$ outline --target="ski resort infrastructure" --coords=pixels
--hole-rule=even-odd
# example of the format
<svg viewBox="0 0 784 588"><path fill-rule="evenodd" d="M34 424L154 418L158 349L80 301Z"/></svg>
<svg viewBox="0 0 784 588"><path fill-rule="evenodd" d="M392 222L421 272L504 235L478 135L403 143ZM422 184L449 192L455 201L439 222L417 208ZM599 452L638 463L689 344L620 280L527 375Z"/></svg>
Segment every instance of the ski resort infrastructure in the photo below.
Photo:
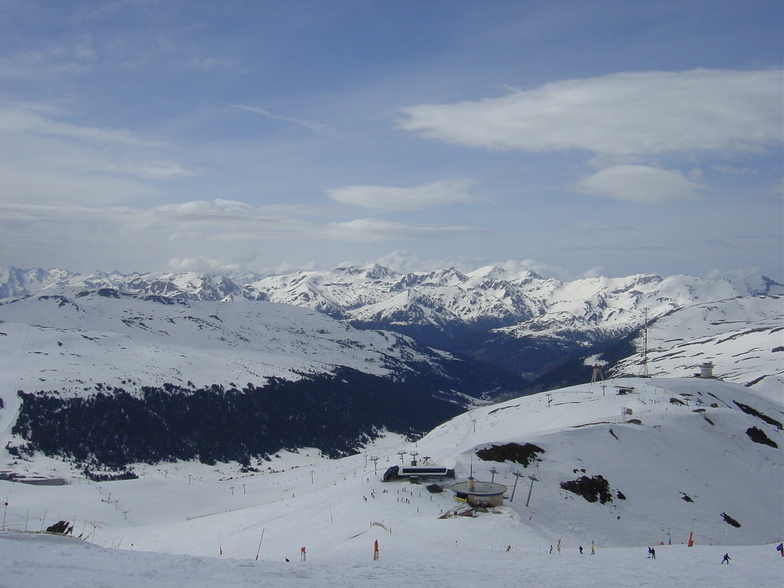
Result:
<svg viewBox="0 0 784 588"><path fill-rule="evenodd" d="M481 583L547 586L781 586L784 575L778 544L782 541L782 405L742 387L713 378L622 378L541 393L471 410L441 425L416 442L387 434L355 455L337 460L326 459L314 450L282 451L250 473L235 463L176 462L134 466L139 479L98 482L86 480L62 461L37 455L32 461L16 464L17 481L0 481L0 493L5 500L0 548L1 586L49 586L52 582L83 586L434 586L474 586ZM454 468L458 482L474 477L508 486L503 506L477 510L455 501L448 481L437 481L443 492L427 490L430 484L380 480L387 467L415 459ZM62 519L72 525L72 538L38 533ZM648 546L657 546L657 560L646 558ZM730 566L719 565L725 552L732 557Z"/></svg>

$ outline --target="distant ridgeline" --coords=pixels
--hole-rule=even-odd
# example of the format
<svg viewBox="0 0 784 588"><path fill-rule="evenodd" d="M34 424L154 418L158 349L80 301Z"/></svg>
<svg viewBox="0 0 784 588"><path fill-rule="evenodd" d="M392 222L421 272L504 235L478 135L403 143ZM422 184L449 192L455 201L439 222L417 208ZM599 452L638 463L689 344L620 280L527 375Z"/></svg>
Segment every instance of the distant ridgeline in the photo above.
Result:
<svg viewBox="0 0 784 588"><path fill-rule="evenodd" d="M26 446L9 448L18 455L35 451L72 460L85 466L100 465L118 469L130 464L195 459L207 463L236 461L250 467L253 459L264 458L283 449L315 447L328 457L337 458L354 453L384 430L412 437L420 435L465 410L463 405L440 393L444 384L431 376L398 381L367 374L348 368L340 368L336 373L304 377L296 382L273 378L261 388L248 383L243 389L218 385L195 390L167 384L162 388L144 387L136 395L119 388L85 397L63 398L55 392L19 393L22 403L13 432L27 442Z"/></svg>

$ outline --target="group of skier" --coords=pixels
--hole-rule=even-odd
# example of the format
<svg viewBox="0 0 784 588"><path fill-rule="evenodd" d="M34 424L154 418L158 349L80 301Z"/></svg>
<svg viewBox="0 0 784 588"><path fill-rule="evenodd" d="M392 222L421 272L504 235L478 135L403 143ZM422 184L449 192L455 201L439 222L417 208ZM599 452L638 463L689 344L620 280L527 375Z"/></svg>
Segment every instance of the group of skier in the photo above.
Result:
<svg viewBox="0 0 784 588"><path fill-rule="evenodd" d="M656 560L656 553L655 548L651 547L648 547L648 558ZM728 564L728 566L731 559L727 552L725 554L721 562L719 563L724 564Z"/></svg>

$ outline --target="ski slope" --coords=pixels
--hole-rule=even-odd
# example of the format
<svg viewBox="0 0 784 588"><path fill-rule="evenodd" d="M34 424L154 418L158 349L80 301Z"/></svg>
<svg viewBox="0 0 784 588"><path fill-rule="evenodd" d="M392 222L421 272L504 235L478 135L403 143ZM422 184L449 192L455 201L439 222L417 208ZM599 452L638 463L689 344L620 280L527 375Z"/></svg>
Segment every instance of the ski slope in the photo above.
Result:
<svg viewBox="0 0 784 588"><path fill-rule="evenodd" d="M67 485L49 486L0 481L0 496L7 500L3 524L12 534L0 535L0 563L5 571L0 586L40 586L67 580L79 586L125 585L244 586L264 581L277 586L446 585L509 584L528 577L539 586L632 586L780 586L783 560L774 547L782 538L782 435L779 427L739 408L745 406L781 423L783 406L736 384L699 378L613 380L524 397L476 409L452 419L413 444L390 434L356 456L327 461L314 450L283 452L256 465L258 472L241 472L238 464L171 463L135 466L139 480L90 483L62 462L39 456L12 465L19 476L66 479ZM424 485L406 481L380 482L385 468L415 458L456 468L457 479L444 483L445 493L430 493ZM461 517L466 505L455 501L448 485L472 475L478 479L507 484L505 505ZM482 461L475 451L512 442L534 444L544 450L532 464ZM559 485L582 475L590 476L602 475L612 487L612 502L590 502ZM30 535L60 520L70 521L81 541ZM744 432L755 426L780 448L753 442ZM649 545L657 546L657 561L645 557ZM729 567L718 564L725 551L733 558ZM378 541L380 561L372 561L373 542ZM721 515L730 515L741 527L728 524ZM685 547L691 532L697 545ZM305 546L307 561L299 561Z"/></svg>

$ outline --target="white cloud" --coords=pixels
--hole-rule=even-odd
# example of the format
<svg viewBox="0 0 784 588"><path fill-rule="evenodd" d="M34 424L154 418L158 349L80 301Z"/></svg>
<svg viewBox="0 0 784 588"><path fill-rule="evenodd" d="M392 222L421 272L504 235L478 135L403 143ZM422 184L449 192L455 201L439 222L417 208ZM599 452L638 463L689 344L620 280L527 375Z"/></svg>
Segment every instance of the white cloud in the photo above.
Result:
<svg viewBox="0 0 784 588"><path fill-rule="evenodd" d="M453 267L459 271L469 272L487 264L487 260L479 256L463 254L458 254L436 258L430 258L424 259L406 250L395 250L376 259L375 263L402 273L434 271L445 268Z"/></svg>
<svg viewBox="0 0 784 588"><path fill-rule="evenodd" d="M592 279L601 277L606 274L604 274L605 269L601 266L597 266L584 271L581 278L588 279Z"/></svg>
<svg viewBox="0 0 784 588"><path fill-rule="evenodd" d="M216 199L211 201L193 201L160 206L150 209L152 213L170 218L189 221L196 220L249 219L256 217L259 209L240 202L222 199Z"/></svg>
<svg viewBox="0 0 784 588"><path fill-rule="evenodd" d="M228 244L234 243L257 244L300 239L304 240L317 236L321 229L311 221L322 213L320 209L299 205L272 205L255 207L241 202L221 199L208 201L194 201L161 206L145 209L129 211L122 225L131 231L151 231L159 238L193 244L193 248L202 248L202 242Z"/></svg>
<svg viewBox="0 0 784 588"><path fill-rule="evenodd" d="M696 200L704 197L698 192L705 187L688 179L676 172L640 165L618 165L601 171L579 182L578 190L591 195L608 197L618 200L653 204L676 200Z"/></svg>
<svg viewBox="0 0 784 588"><path fill-rule="evenodd" d="M327 194L331 199L343 203L368 208L395 210L416 210L429 206L457 203L471 202L477 200L467 192L476 182L470 179L456 179L428 183L408 188L385 186L359 185L327 190Z"/></svg>
<svg viewBox="0 0 784 588"><path fill-rule="evenodd" d="M123 162L107 165L106 171L112 173L132 175L151 180L170 180L183 177L189 177L194 175L191 171L176 163L161 161L159 162Z"/></svg>
<svg viewBox="0 0 784 588"><path fill-rule="evenodd" d="M722 174L741 175L756 175L759 173L757 171L751 168L747 167L739 167L728 165L712 165L711 169L718 172Z"/></svg>
<svg viewBox="0 0 784 588"><path fill-rule="evenodd" d="M608 224L606 223L597 223L588 221L584 221L575 224L574 229L585 232L598 233L600 232L605 233L612 233L616 234L620 232L632 232L638 229L631 225Z"/></svg>
<svg viewBox="0 0 784 588"><path fill-rule="evenodd" d="M174 272L185 272L190 271L206 273L228 273L240 270L241 264L223 259L213 259L203 256L198 256L191 258L174 258L169 260L168 267Z"/></svg>
<svg viewBox="0 0 784 588"><path fill-rule="evenodd" d="M367 218L343 222L330 223L327 230L327 235L332 238L354 241L375 242L400 238L438 238L449 237L461 234L482 232L482 230L475 227L465 226L429 224L411 224L391 222Z"/></svg>
<svg viewBox="0 0 784 588"><path fill-rule="evenodd" d="M620 73L594 78L561 81L547 84L533 90L517 91L502 97L444 105L421 105L402 109L407 118L398 124L403 129L452 144L508 150L555 151L578 149L613 157L706 151L755 152L782 142L782 70L740 71L697 69L683 72L653 72Z"/></svg>
<svg viewBox="0 0 784 588"><path fill-rule="evenodd" d="M283 237L305 237L314 229L307 219L306 207L254 207L238 202L226 200L188 202L143 209L123 207L77 206L63 205L0 204L0 228L10 234L24 235L28 229L42 242L51 239L60 239L64 235L91 235L102 238L131 238L147 243L154 242L159 244L178 240L193 244L194 249L203 248L203 243L239 240L261 242Z"/></svg>

